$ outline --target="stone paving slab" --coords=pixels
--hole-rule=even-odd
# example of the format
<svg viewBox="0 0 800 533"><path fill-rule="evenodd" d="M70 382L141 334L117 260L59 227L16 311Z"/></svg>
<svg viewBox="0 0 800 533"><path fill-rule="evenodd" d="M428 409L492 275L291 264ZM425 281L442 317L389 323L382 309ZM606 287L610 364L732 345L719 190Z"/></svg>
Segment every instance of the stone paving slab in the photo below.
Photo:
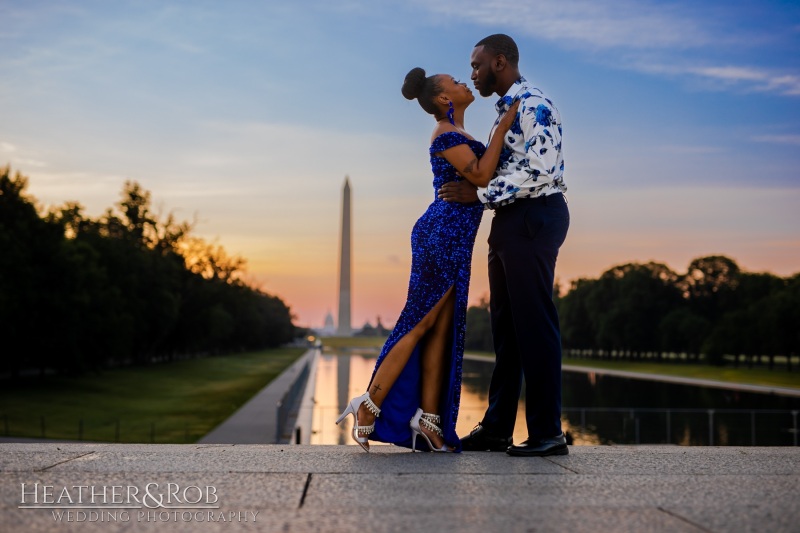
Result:
<svg viewBox="0 0 800 533"><path fill-rule="evenodd" d="M345 509L326 510L324 514L316 512L299 516L291 523L298 528L290 531L314 531L321 523L326 525L318 531L376 531L401 533L428 531L470 531L490 533L511 532L552 532L556 533L594 531L630 531L701 532L705 530L662 510L649 508L618 508L612 509L565 506L550 508L536 506L510 513L506 507L489 505L472 507L443 504L407 509L390 509L370 510L360 515L353 514Z"/></svg>
<svg viewBox="0 0 800 533"><path fill-rule="evenodd" d="M2 477L0 488L0 531L56 531L66 527L82 531L138 531L140 527L149 525L163 531L183 530L192 531L198 526L209 531L237 531L255 519L259 532L266 523L281 528L297 508L307 478L305 474L242 473L231 475L220 473L115 473L111 474L80 472L59 473L41 472L33 474L15 473ZM170 511L143 507L128 510L129 516L126 520L120 516L121 510L115 510L117 522L110 522L109 511L101 511L105 521L80 521L80 516L74 510L71 523L66 515L59 522L54 519L52 509L19 509L22 482L28 487L36 483L58 487L89 486L133 486L144 488L150 483L159 483L159 490L164 490L167 483L173 483L181 487L200 487L213 486L219 498L219 509L192 510L191 520L184 521L182 516L173 516L171 512L184 513L185 509ZM197 521L194 513L201 512L200 518L207 519L209 510L217 519L222 512L229 521L203 524ZM192 489L188 495L194 499L197 492Z"/></svg>
<svg viewBox="0 0 800 533"><path fill-rule="evenodd" d="M410 453L408 449L391 446L375 446L372 453L365 453L355 446L230 445L145 445L83 444L69 445L75 452L66 456L47 450L47 444L30 444L30 452L9 452L9 470L22 471L27 455L34 453L38 456L35 470L45 469L57 472L73 471L90 472L127 472L134 468L139 472L162 472L166 468L171 472L274 472L328 473L354 472L397 473L485 474L498 472L544 474L571 473L560 465L547 461L510 461L506 454L450 454Z"/></svg>
<svg viewBox="0 0 800 533"><path fill-rule="evenodd" d="M643 472L671 474L713 475L752 474L788 475L800 473L800 453L786 453L786 448L770 447L755 448L749 447L697 447L665 446L593 446L579 449L588 452L548 458L553 462L581 474L590 474L639 475Z"/></svg>
<svg viewBox="0 0 800 533"><path fill-rule="evenodd" d="M92 448L80 449L71 448L71 451L63 450L54 445L46 445L35 451L31 449L19 449L20 445L10 448L0 445L0 472L4 473L16 471L26 472L31 471L39 471L50 468L56 465L74 460L83 455L92 453Z"/></svg>
<svg viewBox="0 0 800 533"><path fill-rule="evenodd" d="M513 458L501 453L413 454L402 448L381 445L368 454L353 446L50 444L0 444L0 528L1 532L78 531L262 531L289 532L410 531L519 532L716 531L800 532L800 505L796 504L800 482L800 448L722 448L645 446L571 447L569 456L545 458ZM52 508L20 508L22 483L28 489L26 504L32 506L33 491L41 501L43 486L54 486L52 500L65 486L132 487L143 492L148 483L158 483L153 491L169 509L151 509L144 505L128 510L128 520L120 520L120 509L111 506L94 509L97 520L80 520L79 510L71 506L72 522L61 508L61 520L54 519ZM180 487L190 492L184 501L202 493L202 487L213 487L214 509L200 509L194 502L181 502L192 509L176 509L176 502L163 500L170 491L180 501Z"/></svg>

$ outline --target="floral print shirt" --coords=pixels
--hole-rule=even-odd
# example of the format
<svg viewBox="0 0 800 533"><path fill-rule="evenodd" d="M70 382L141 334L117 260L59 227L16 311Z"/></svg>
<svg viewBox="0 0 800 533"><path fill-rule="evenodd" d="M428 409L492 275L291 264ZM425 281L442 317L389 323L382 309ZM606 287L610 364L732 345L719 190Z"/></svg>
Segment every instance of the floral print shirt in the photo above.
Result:
<svg viewBox="0 0 800 533"><path fill-rule="evenodd" d="M502 115L515 100L522 100L516 118L507 135L495 175L487 187L478 189L478 197L490 210L512 202L517 198L530 198L567 191L563 178L564 164L562 149L562 129L560 113L552 102L541 90L531 85L521 77L495 105L499 115L495 123L496 127Z"/></svg>

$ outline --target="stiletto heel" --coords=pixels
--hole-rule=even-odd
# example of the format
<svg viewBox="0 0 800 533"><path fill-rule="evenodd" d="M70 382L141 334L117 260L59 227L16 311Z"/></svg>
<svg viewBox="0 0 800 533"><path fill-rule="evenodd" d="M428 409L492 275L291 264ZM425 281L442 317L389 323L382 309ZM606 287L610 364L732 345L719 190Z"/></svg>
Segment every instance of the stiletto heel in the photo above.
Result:
<svg viewBox="0 0 800 533"><path fill-rule="evenodd" d="M410 422L410 427L412 431L412 452L415 452L416 439L418 435L424 438L427 443L430 450L436 452L451 452L452 450L444 443L441 448L435 448L428 436L421 430L420 423L427 429L435 433L441 437L443 433L441 429L437 424L441 424L441 416L429 413L424 413L422 409L418 408L416 413Z"/></svg>
<svg viewBox="0 0 800 533"><path fill-rule="evenodd" d="M367 391L361 396L351 399L348 405L336 421L336 424L339 424L345 419L347 415L352 414L354 419L354 423L352 433L353 438L365 451L369 452L368 441L368 436L374 431L375 427L374 423L368 426L363 426L359 425L357 413L361 405L365 404L368 410L374 414L376 418L380 416L381 411L371 399Z"/></svg>
<svg viewBox="0 0 800 533"><path fill-rule="evenodd" d="M347 415L353 413L352 408L350 404L348 404L348 405L345 409L345 410L338 418L335 423L337 424L337 425L341 423Z"/></svg>

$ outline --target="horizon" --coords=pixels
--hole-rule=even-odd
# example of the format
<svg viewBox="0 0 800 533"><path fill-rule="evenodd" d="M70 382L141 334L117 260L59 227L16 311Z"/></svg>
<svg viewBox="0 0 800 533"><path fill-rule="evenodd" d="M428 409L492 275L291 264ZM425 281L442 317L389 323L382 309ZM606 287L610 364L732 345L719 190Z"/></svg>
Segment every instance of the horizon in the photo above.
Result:
<svg viewBox="0 0 800 533"><path fill-rule="evenodd" d="M47 1L0 4L0 35L0 163L31 178L28 191L44 207L77 200L93 218L118 201L124 180L134 180L152 193L154 206L187 220L197 217L196 235L247 259L247 276L262 289L283 299L303 326L319 327L329 310L336 316L341 188L348 174L353 193L353 324L394 323L404 303L409 276L411 227L433 198L427 149L433 120L399 93L404 75L415 65L469 82L469 54L475 42L494 32L508 33L519 43L521 73L553 98L564 119L565 173L572 224L555 273L563 289L578 278L595 278L615 265L655 261L681 274L694 258L724 254L745 270L787 277L800 272L800 7L790 2L672 2L544 1L528 7L506 0L449 4L422 1L375 3L353 0L338 6L312 0L289 5L199 2L150 5L127 1L111 4L93 0L76 6ZM488 294L486 246L491 214L486 212L476 241L469 304ZM466 127L476 138L485 141L494 118L494 98L479 98L468 110Z"/></svg>
<svg viewBox="0 0 800 533"><path fill-rule="evenodd" d="M654 259L642 261L621 261L608 266L593 276L581 276L565 282L556 278L555 290L564 296L571 288L571 284L579 279L597 279L606 272L614 268L628 264L647 264L652 263L663 264L679 276L684 276L688 274L688 267L692 260L715 256L723 256L734 261L742 273L759 274L771 274L785 279L800 275L800 268L785 275L763 270L757 271L749 269L735 258L722 254L707 253L691 258L683 268L678 268L665 262ZM357 332L366 325L377 326L379 320L384 327L393 328L395 324L394 320L387 322L386 318L378 314L370 316L368 312L363 315L367 318L361 323L353 323L353 331ZM336 326L336 310L334 306L325 311L322 322L318 324L295 324L299 326L317 330L324 329L324 322L329 313ZM30 181L25 195L32 198L40 215L46 215L47 209L30 192ZM252 279L245 265L241 278L248 284L256 288L260 288L256 280ZM471 298L470 305L477 305L480 299L488 296L488 290L478 298ZM17 174L17 170L11 168L12 176ZM280 294L276 293L269 294L283 298ZM291 302L283 301L291 308ZM225 243L218 243L224 247ZM108 206L109 209L117 206ZM27 177L24 173L20 172L23 176ZM339 336L334 333L333 337ZM0 165L1 169L5 165Z"/></svg>

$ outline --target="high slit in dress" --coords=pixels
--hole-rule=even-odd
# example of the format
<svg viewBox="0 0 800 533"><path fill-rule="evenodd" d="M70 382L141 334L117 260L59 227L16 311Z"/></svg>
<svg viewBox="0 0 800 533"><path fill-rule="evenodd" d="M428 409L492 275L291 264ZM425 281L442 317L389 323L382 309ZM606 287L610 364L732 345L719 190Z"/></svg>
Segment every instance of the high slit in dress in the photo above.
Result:
<svg viewBox="0 0 800 533"><path fill-rule="evenodd" d="M453 286L455 293L453 325L447 344L449 356L445 358L444 381L441 391L439 410L442 420L443 437L446 444L460 452L461 446L455 428L459 410L466 315L472 256L474 243L484 208L480 202L465 204L444 201L437 198L439 188L446 182L464 180L449 162L436 154L457 145L467 144L479 159L484 155L485 147L481 142L470 139L456 132L446 132L435 138L429 150L433 176L434 200L415 224L411 234L412 262L407 301L377 360L372 378L390 350L423 319ZM420 341L381 405L381 415L375 420L375 429L369 439L411 448L411 433L409 422L420 406L421 390L421 345ZM423 438L422 449L427 447Z"/></svg>

